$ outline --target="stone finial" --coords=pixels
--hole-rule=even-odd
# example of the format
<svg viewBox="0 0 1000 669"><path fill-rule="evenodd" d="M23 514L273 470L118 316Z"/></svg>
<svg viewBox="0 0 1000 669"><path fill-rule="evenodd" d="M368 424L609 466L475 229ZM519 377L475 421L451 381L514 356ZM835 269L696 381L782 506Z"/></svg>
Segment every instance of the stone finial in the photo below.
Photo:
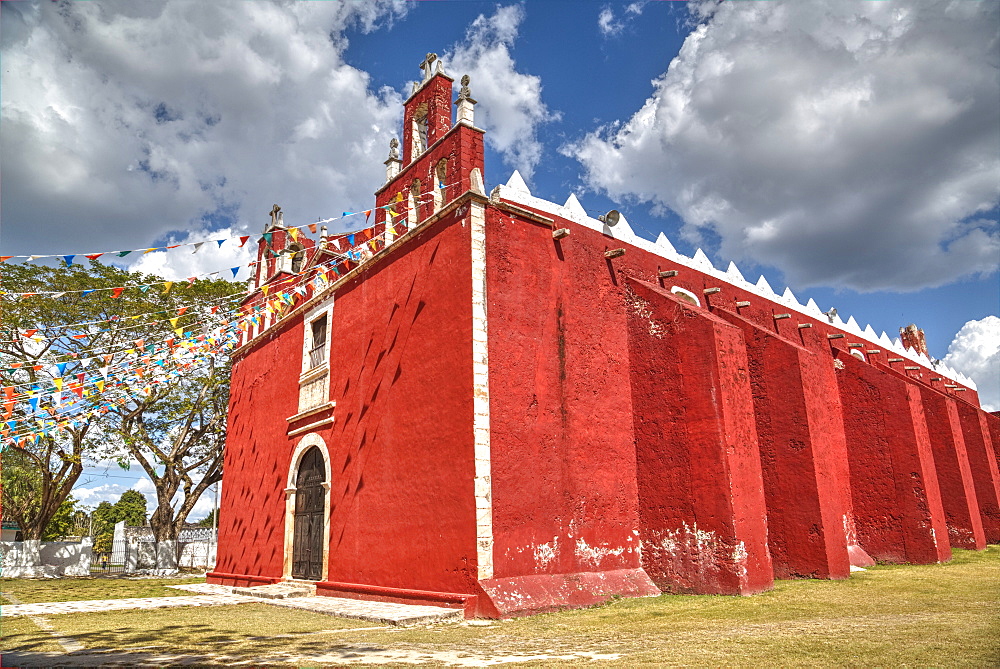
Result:
<svg viewBox="0 0 1000 669"><path fill-rule="evenodd" d="M392 180L400 171L402 163L399 156L399 140L393 137L390 142L389 158L384 163L386 166L386 182Z"/></svg>
<svg viewBox="0 0 1000 669"><path fill-rule="evenodd" d="M461 88L455 103L457 106L456 123L466 123L467 125L474 126L474 106L477 101L471 97L471 92L469 86L470 78L467 74L462 76L461 80Z"/></svg>
<svg viewBox="0 0 1000 669"><path fill-rule="evenodd" d="M458 100L472 100L471 96L471 92L469 88L470 81L471 80L468 74L463 75L460 81L461 85L461 88L458 95Z"/></svg>

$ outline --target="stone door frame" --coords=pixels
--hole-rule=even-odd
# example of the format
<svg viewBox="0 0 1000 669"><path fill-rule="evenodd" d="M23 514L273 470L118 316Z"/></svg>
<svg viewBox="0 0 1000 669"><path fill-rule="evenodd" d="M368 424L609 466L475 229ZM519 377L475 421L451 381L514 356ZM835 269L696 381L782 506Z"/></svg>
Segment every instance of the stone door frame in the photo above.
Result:
<svg viewBox="0 0 1000 669"><path fill-rule="evenodd" d="M330 492L332 471L329 452L324 440L314 432L304 436L297 444L290 462L286 488L284 489L286 504L284 530L284 543L282 580L292 580L295 514L298 470L304 455L312 447L317 447L323 457L324 469L324 482L321 484L325 491L324 498L324 520L321 581L328 580L328 571L330 532Z"/></svg>

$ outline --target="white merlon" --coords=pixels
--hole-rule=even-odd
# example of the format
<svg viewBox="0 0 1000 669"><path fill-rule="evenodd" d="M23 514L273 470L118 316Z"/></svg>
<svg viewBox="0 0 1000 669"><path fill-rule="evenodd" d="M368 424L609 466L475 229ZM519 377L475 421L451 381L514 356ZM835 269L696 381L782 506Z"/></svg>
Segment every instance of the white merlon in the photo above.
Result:
<svg viewBox="0 0 1000 669"><path fill-rule="evenodd" d="M692 258L696 267L712 272L715 268L711 261L703 251L701 248L697 248Z"/></svg>
<svg viewBox="0 0 1000 669"><path fill-rule="evenodd" d="M789 306L800 309L801 305L789 287L786 288L781 297L782 301Z"/></svg>
<svg viewBox="0 0 1000 669"><path fill-rule="evenodd" d="M726 269L726 273L730 279L738 283L744 284L748 281L743 276L743 274L733 261L729 260L729 265Z"/></svg>
<svg viewBox="0 0 1000 669"><path fill-rule="evenodd" d="M893 346L892 342L885 331L882 331L881 335L879 336L877 341L882 347L889 348Z"/></svg>
<svg viewBox="0 0 1000 669"><path fill-rule="evenodd" d="M777 297L770 285L764 276L761 275L755 285L761 295L765 297Z"/></svg>
<svg viewBox="0 0 1000 669"><path fill-rule="evenodd" d="M679 255L669 240L663 232L660 232L655 243L656 247L663 252L661 255L668 258L673 259Z"/></svg>
<svg viewBox="0 0 1000 669"><path fill-rule="evenodd" d="M516 169L511 175L506 184L506 187L521 192L530 196L530 191L519 172Z"/></svg>
<svg viewBox="0 0 1000 669"><path fill-rule="evenodd" d="M816 317L820 317L824 316L824 315L813 298L810 298L805 306L805 313L811 316Z"/></svg>
<svg viewBox="0 0 1000 669"><path fill-rule="evenodd" d="M576 220L589 218L586 212L574 194L571 193L562 207L570 214L569 218Z"/></svg>

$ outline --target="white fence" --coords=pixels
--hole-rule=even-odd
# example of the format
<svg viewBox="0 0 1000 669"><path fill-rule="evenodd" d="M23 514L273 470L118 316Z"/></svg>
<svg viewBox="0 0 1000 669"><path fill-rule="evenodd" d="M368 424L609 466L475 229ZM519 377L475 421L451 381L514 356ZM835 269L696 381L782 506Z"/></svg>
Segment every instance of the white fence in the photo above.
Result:
<svg viewBox="0 0 1000 669"><path fill-rule="evenodd" d="M32 540L17 542L0 542L0 576L17 578L32 577L84 576L90 574L92 558L92 540L88 537L78 542L44 542L37 540Z"/></svg>

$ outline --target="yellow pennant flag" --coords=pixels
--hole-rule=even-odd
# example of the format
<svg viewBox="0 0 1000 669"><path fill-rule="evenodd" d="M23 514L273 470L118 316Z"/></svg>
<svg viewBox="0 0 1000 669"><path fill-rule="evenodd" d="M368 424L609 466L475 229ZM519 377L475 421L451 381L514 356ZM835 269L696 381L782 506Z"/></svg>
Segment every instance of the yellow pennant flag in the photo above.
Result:
<svg viewBox="0 0 1000 669"><path fill-rule="evenodd" d="M263 295L267 296L270 289L270 284L266 284L261 286L261 290L263 294Z"/></svg>
<svg viewBox="0 0 1000 669"><path fill-rule="evenodd" d="M105 385L105 381L102 379L99 380L98 379L95 385L96 385L99 392L103 392L104 390Z"/></svg>
<svg viewBox="0 0 1000 669"><path fill-rule="evenodd" d="M174 282L170 281L166 281L168 282L164 282L164 289L162 294L165 294L169 292Z"/></svg>
<svg viewBox="0 0 1000 669"><path fill-rule="evenodd" d="M176 328L177 326L177 322L179 319L178 317L174 317L169 319L172 328Z"/></svg>
<svg viewBox="0 0 1000 669"><path fill-rule="evenodd" d="M53 380L54 385L56 386L57 390L61 392L63 385L63 379L60 377L55 377Z"/></svg>
<svg viewBox="0 0 1000 669"><path fill-rule="evenodd" d="M298 241L297 240L299 233L299 229L294 227L289 229L289 234L291 237L293 241Z"/></svg>

